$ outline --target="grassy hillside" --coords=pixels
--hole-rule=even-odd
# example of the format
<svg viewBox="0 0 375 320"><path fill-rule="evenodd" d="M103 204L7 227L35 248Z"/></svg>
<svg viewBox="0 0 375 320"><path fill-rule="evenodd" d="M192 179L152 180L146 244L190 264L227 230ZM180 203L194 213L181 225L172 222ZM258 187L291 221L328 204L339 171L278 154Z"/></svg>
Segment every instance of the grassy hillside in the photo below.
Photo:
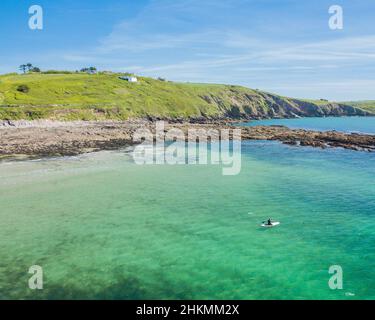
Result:
<svg viewBox="0 0 375 320"><path fill-rule="evenodd" d="M364 101L357 101L343 102L343 103L351 105L368 111L371 112L375 113L375 100L366 100Z"/></svg>
<svg viewBox="0 0 375 320"><path fill-rule="evenodd" d="M284 117L298 115L321 115L347 113L358 113L356 109L333 105L328 105L282 97L238 86L206 84L175 83L140 77L138 83L132 83L119 79L119 74L99 74L93 75L77 73L70 74L9 74L0 76L0 119L39 119L44 118L64 120L76 120L125 119L137 117L182 118L224 118Z"/></svg>

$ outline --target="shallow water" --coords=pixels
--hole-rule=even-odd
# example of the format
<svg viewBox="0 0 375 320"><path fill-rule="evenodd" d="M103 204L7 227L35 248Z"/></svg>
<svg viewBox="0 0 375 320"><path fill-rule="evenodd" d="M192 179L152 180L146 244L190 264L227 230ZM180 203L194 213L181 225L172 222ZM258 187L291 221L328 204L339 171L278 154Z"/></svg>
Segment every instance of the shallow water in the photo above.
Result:
<svg viewBox="0 0 375 320"><path fill-rule="evenodd" d="M353 132L360 133L375 134L375 117L332 117L320 118L312 117L310 118L282 119L272 119L252 121L247 123L239 124L245 126L268 125L283 125L292 128L326 131L334 130L344 132Z"/></svg>
<svg viewBox="0 0 375 320"><path fill-rule="evenodd" d="M174 299L375 299L375 183L375 154L336 149L325 150L287 146L274 142L242 142L242 170L238 176L222 176L221 166L165 165L142 166L134 164L127 150L94 153L77 157L0 163L0 298L35 298ZM37 291L28 290L28 267L36 264L42 266L44 271L44 289ZM331 265L340 265L343 269L344 290L331 290L328 286L329 275L328 270ZM267 230L258 226L269 217L282 222L279 227Z"/></svg>

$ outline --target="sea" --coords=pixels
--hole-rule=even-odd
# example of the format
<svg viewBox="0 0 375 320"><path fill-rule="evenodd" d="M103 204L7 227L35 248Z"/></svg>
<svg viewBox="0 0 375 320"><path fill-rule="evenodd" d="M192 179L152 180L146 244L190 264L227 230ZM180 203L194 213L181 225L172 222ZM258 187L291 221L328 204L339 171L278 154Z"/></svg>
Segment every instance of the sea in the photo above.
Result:
<svg viewBox="0 0 375 320"><path fill-rule="evenodd" d="M238 175L224 176L220 164L141 165L134 162L132 148L92 153L72 157L0 162L0 299L297 299L375 299L375 154L336 148L326 149L285 145L274 141L242 141L241 146L241 169ZM297 128L375 133L375 118L316 118L285 120L270 120L248 123L266 125L279 124ZM269 218L281 223L276 228L263 228L260 224ZM35 280L35 266L40 267L42 277ZM35 290L35 281L42 281L42 288Z"/></svg>

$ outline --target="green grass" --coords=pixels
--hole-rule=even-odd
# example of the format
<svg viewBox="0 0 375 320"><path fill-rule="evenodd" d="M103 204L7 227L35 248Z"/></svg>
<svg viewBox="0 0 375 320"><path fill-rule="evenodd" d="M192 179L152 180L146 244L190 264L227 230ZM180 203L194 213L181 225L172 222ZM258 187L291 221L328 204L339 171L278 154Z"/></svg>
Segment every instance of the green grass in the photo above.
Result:
<svg viewBox="0 0 375 320"><path fill-rule="evenodd" d="M200 84L188 84L165 82L148 78L139 77L139 83L129 83L118 78L120 74L99 74L95 75L81 74L27 74L23 75L12 74L0 76L0 118L25 119L47 118L68 120L79 119L87 120L108 118L115 119L126 119L130 117L151 116L169 117L218 116L223 112L215 103L209 101L203 97L212 95L222 98L222 109L231 109L230 98L232 90L257 95L253 90L244 88L220 85ZM27 85L30 89L27 93L17 91L17 87L21 85Z"/></svg>
<svg viewBox="0 0 375 320"><path fill-rule="evenodd" d="M372 112L375 112L375 100L365 100L363 101L353 101L345 102L343 103L348 104L358 108Z"/></svg>
<svg viewBox="0 0 375 320"><path fill-rule="evenodd" d="M319 106L323 106L327 104L328 102L329 104L329 101L324 99L302 99L302 101L303 101L315 104Z"/></svg>
<svg viewBox="0 0 375 320"><path fill-rule="evenodd" d="M163 118L224 117L240 118L247 115L258 116L267 115L270 110L270 106L281 105L278 112L283 116L284 109L300 108L297 100L279 96L239 86L212 84L188 83L179 83L164 81L143 77L139 77L139 83L132 83L119 79L120 74L107 74L101 73L93 75L67 72L58 73L54 71L53 73L8 74L0 75L0 119L28 119L83 120L96 120L111 119L120 120L150 116ZM28 88L24 92L17 90L20 86ZM316 106L324 103L315 102L309 102Z"/></svg>

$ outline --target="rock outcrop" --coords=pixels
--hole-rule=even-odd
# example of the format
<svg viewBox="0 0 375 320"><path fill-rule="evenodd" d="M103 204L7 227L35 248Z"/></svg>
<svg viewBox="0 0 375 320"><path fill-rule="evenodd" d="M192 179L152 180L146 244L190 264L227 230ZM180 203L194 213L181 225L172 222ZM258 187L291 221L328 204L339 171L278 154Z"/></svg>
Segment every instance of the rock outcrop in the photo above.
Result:
<svg viewBox="0 0 375 320"><path fill-rule="evenodd" d="M0 129L0 158L20 156L34 157L57 156L67 156L102 150L116 149L122 147L137 144L134 138L134 134L139 127L155 132L155 122L136 121L118 122L111 121L103 122L87 122L83 125L79 123L65 123L40 122L35 123L13 122L8 126ZM324 148L333 147L340 147L354 150L375 151L375 135L355 134L349 134L333 131L328 132L312 131L299 129L293 130L283 126L257 126L253 127L241 127L241 135L243 140L276 140L288 144L298 146L307 146ZM168 124L165 129L177 128L186 133L190 129L216 129L217 133L221 129L229 129L240 128L216 121L208 124L194 124L185 122L173 123ZM212 140L220 139L220 136L214 136Z"/></svg>

